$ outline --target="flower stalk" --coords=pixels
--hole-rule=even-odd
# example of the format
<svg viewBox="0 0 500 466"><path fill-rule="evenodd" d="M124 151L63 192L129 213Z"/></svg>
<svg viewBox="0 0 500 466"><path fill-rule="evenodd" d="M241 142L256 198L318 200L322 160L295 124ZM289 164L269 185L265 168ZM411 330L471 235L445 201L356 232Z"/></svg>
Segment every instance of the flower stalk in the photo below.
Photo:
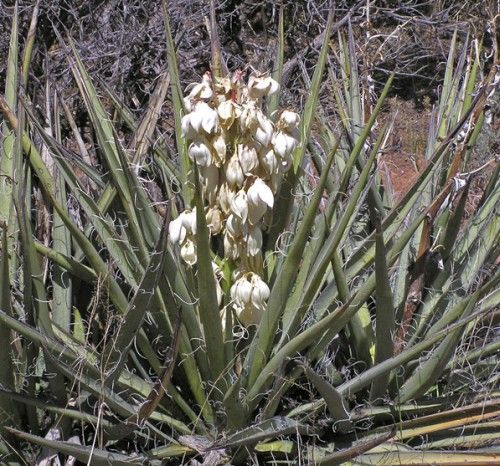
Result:
<svg viewBox="0 0 500 466"><path fill-rule="evenodd" d="M221 237L225 261L230 260L234 265L229 290L231 305L241 323L245 326L258 324L265 310L270 291L263 277L263 256L262 252L263 234L274 203L274 197L285 174L292 166L292 153L297 146L299 117L296 113L286 110L279 115L275 125L263 112L264 99L278 92L279 84L267 75L252 75L245 85L241 72L237 71L233 75L214 79L208 71L201 81L188 86L184 104L188 112L182 119L182 133L188 144L188 153L191 161L196 165L202 191L206 220L211 237ZM170 240L180 248L180 256L190 267L197 262L196 244L193 240L196 233L196 210L185 209L170 225ZM221 306L223 294L220 287L220 269L214 265L214 271L218 288L218 301Z"/></svg>

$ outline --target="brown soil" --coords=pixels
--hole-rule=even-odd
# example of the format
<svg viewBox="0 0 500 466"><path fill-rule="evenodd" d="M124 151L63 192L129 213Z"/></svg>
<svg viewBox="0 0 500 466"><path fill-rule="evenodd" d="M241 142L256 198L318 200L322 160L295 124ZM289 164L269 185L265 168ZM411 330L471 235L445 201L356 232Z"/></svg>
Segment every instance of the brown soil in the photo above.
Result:
<svg viewBox="0 0 500 466"><path fill-rule="evenodd" d="M427 143L427 137L430 114L430 108L417 109L413 102L394 97L388 100L386 111L382 118L383 123L394 120L394 127L384 154L379 162L383 178L388 188L392 190L395 200L401 198L411 186L425 163L425 157L424 153Z"/></svg>

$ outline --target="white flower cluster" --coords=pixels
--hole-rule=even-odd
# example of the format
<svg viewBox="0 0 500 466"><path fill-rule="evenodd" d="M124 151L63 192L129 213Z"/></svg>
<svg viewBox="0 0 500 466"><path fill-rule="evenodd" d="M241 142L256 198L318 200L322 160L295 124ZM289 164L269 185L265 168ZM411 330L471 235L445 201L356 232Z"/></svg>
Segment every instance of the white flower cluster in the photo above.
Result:
<svg viewBox="0 0 500 466"><path fill-rule="evenodd" d="M261 277L263 270L262 243L262 230L265 225L264 217L274 204L274 196L284 174L292 165L292 153L297 146L299 115L290 111L283 111L274 125L262 110L263 98L278 91L278 83L268 76L251 76L247 84L243 82L240 71L231 76L213 81L210 73L206 73L200 83L190 85L187 90L190 94L183 100L188 113L182 118L182 133L189 142L188 156L198 166L203 188L207 224L212 235L222 235L225 258L232 260L236 267L232 277L231 298L240 321L245 325L258 324L269 295L269 288ZM196 246L194 240L196 229L196 212L187 210L170 224L170 237L172 242L180 245L181 256L190 266L196 262Z"/></svg>

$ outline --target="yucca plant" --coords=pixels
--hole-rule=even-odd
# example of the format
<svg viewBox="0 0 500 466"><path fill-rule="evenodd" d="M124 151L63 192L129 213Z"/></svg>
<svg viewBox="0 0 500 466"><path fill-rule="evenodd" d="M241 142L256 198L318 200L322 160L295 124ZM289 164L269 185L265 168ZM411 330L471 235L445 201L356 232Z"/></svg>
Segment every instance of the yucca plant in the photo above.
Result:
<svg viewBox="0 0 500 466"><path fill-rule="evenodd" d="M499 56L486 74L480 61L480 43L467 41L459 52L456 38L452 41L444 82L429 132L425 168L399 201L382 181L377 166L392 125L378 125L392 76L373 103L359 76L351 34L321 48L312 78L303 76L310 89L303 109L279 110L279 87L284 55L284 17L280 17L280 44L273 76L224 70L212 11L213 66L211 72L182 92L166 2L164 6L169 74L162 77L141 120L106 86L106 106L70 38L59 38L92 124L95 152L91 153L63 97L47 82L45 102L37 107L26 93L36 11L19 74L17 12L14 16L5 95L0 101L3 116L0 202L2 229L0 330L4 343L0 364L0 398L3 462L28 465L60 454L86 464L334 464L497 464L499 402L495 356L499 346L492 333L500 297L498 290L498 160L488 160L489 179L475 212L464 218L468 190L477 171L469 171L468 161L493 96ZM153 144L159 112L169 88L175 127L175 152L167 143ZM318 96L326 86L332 87L339 125L326 119ZM67 121L79 153L69 150L62 142L62 120ZM324 36L330 38L331 16ZM472 391L466 377L476 380Z"/></svg>

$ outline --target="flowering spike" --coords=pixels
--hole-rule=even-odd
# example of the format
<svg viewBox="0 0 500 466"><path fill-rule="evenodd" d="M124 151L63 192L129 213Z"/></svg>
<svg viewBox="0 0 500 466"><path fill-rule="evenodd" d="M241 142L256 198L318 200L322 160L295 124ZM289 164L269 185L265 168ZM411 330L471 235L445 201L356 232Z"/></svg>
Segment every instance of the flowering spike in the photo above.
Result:
<svg viewBox="0 0 500 466"><path fill-rule="evenodd" d="M189 143L188 155L199 168L206 221L211 236L222 235L225 260L234 260L236 270L230 292L236 314L243 325L257 324L266 308L266 303L270 293L269 288L260 275L263 268L263 218L268 210L274 207L274 196L285 173L291 166L293 151L297 145L299 115L288 110L282 111L275 126L262 111L262 99L278 91L279 84L270 77L253 75L245 86L242 72L235 72L232 77L217 78L213 81L209 72L204 75L201 82L187 87L188 96L184 100L188 114L182 118L182 133ZM169 225L170 242L179 246L182 259L190 266L196 265L196 213L186 210ZM213 264L219 305L223 302L220 282L223 273Z"/></svg>

